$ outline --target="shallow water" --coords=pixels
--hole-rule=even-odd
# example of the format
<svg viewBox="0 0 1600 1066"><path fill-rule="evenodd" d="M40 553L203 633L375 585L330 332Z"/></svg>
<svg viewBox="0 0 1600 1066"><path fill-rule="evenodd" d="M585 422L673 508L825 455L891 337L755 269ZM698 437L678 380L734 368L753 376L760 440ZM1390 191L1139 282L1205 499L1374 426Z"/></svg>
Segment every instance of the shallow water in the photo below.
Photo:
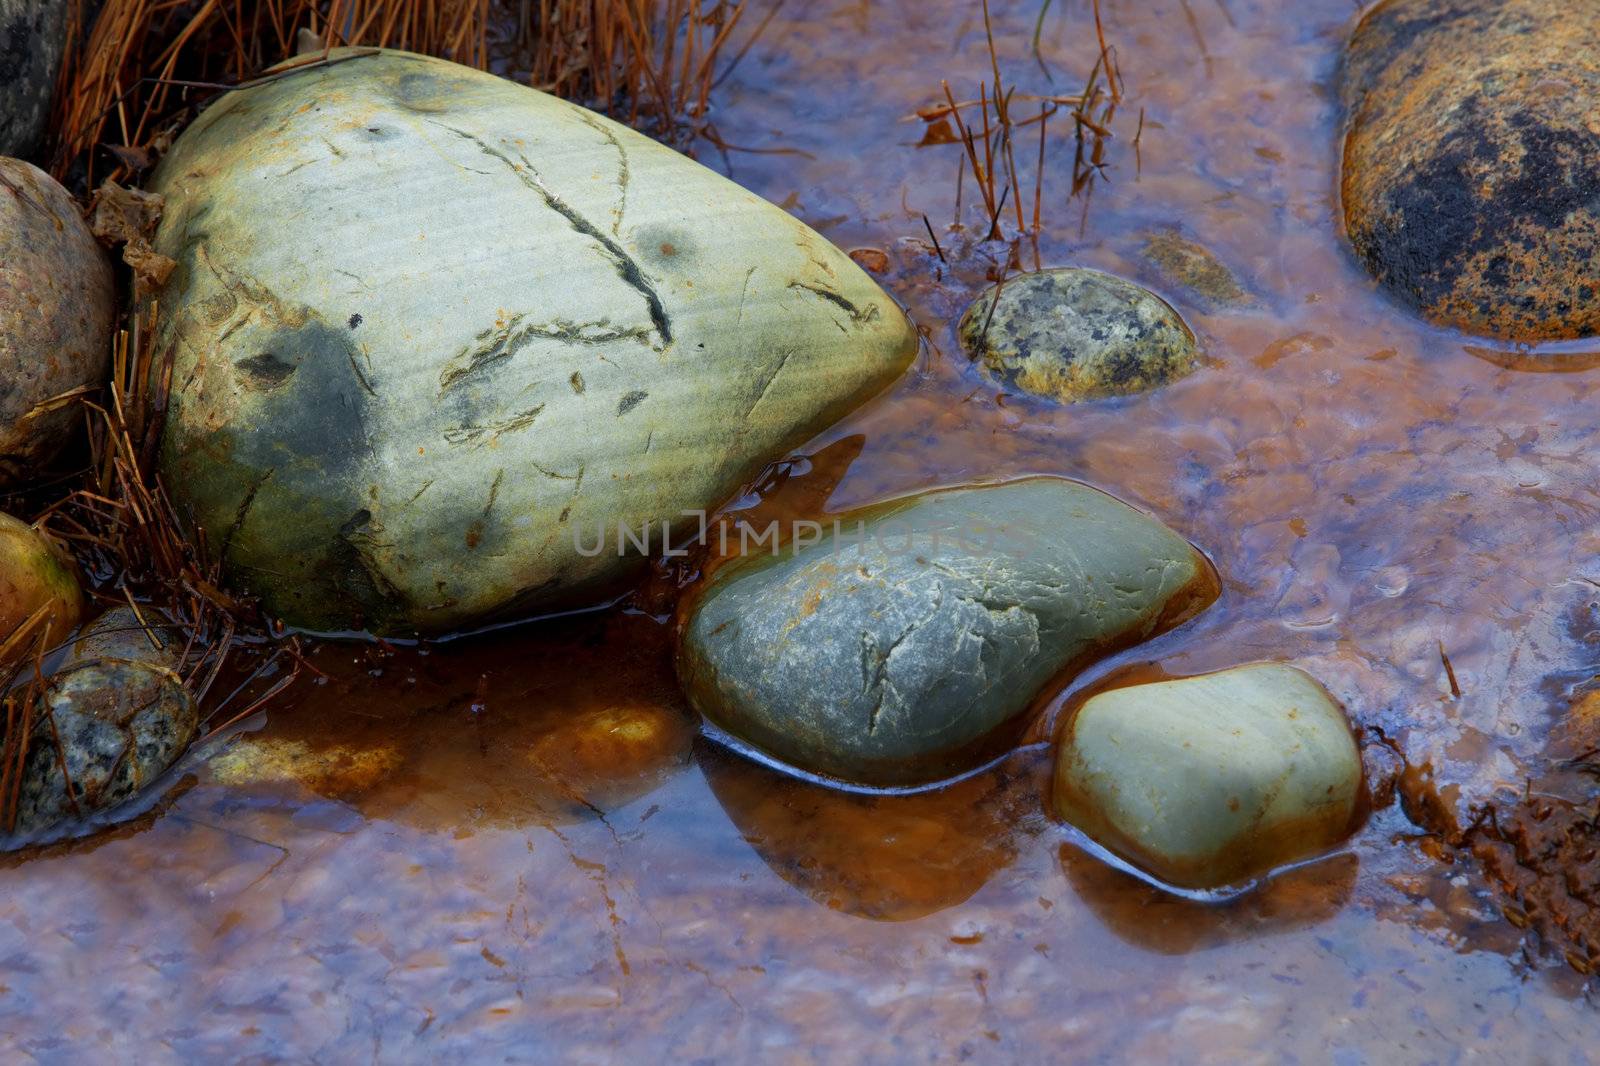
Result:
<svg viewBox="0 0 1600 1066"><path fill-rule="evenodd" d="M952 329L998 251L952 232L958 146L916 147L943 77L964 97L989 73L980 9L968 0L791 1L716 97L725 142L763 151L700 154L848 248L885 252L884 282L927 331L925 357L897 387L815 442L774 506L836 510L936 484L1037 472L1078 477L1152 511L1210 553L1225 581L1222 599L1195 622L1086 672L1043 710L1027 744L999 766L942 791L912 796L852 796L782 776L700 739L672 679L669 628L644 612L570 618L427 649L323 645L308 660L321 673L246 733L189 766L155 810L99 837L6 857L0 908L0 1053L53 1059L71 1047L175 1055L378 1057L427 1052L452 1058L587 1061L642 1055L792 1061L1157 1057L1202 1061L1504 1058L1580 1062L1595 1030L1591 984L1501 916L1503 901L1469 861L1445 866L1396 805L1382 806L1345 851L1223 906L1172 898L1085 855L1044 810L1048 736L1075 694L1153 662L1178 675L1264 658L1290 659L1322 678L1360 726L1379 728L1434 777L1442 808L1515 801L1547 770L1550 735L1592 679L1597 552L1591 360L1509 356L1423 325L1372 288L1338 236L1336 58L1358 8L1351 0L1103 0L1127 88L1090 198L1069 198L1073 146L1064 113L1052 121L1038 257L1044 265L1085 264L1146 281L1169 298L1202 339L1209 365L1188 379L1146 397L1060 409L1000 393L961 358ZM1023 92L1076 92L1097 52L1086 0L1055 0L1042 40L1052 84L1027 49L1038 4L994 3L1001 62ZM1219 312L1162 280L1141 255L1146 236L1173 227L1217 254L1255 298L1250 308ZM921 214L929 215L953 266L930 254ZM1375 781L1394 767L1369 743ZM966 223L980 225L968 174Z"/></svg>

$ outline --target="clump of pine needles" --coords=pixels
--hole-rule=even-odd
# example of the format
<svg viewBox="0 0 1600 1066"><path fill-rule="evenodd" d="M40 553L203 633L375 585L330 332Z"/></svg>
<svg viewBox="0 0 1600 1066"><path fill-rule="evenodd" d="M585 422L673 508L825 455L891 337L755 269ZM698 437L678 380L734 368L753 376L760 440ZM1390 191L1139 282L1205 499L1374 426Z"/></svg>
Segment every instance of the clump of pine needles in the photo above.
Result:
<svg viewBox="0 0 1600 1066"><path fill-rule="evenodd" d="M710 120L710 97L714 86L728 74L783 6L783 0L772 1L763 20L746 33L740 32L749 0L617 0L595 3L566 0L520 0L513 38L490 46L495 70L564 98L580 101L680 148L688 148L698 135L718 140ZM739 47L724 64L721 59L738 37Z"/></svg>
<svg viewBox="0 0 1600 1066"><path fill-rule="evenodd" d="M433 55L501 74L612 114L680 148L708 130L710 91L766 25L766 20L742 37L739 50L723 65L745 14L747 0L257 0L106 0L92 26L71 30L57 92L51 170L59 179L76 178L80 188L94 187L102 177L122 181L151 165L200 103L297 54L343 46L389 47Z"/></svg>

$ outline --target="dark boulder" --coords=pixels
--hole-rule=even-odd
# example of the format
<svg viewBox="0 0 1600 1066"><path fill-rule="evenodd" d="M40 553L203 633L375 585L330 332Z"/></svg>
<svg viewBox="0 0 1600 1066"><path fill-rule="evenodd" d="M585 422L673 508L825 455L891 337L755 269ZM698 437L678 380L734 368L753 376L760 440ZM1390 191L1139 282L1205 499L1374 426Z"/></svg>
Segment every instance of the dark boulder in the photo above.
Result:
<svg viewBox="0 0 1600 1066"><path fill-rule="evenodd" d="M1341 184L1346 225L1357 255L1381 283L1440 324L1484 335L1525 342L1600 334L1600 280L1593 265L1600 256L1600 11L1600 4L1559 0L1389 0L1363 18L1350 43L1341 88L1348 119Z"/></svg>
<svg viewBox="0 0 1600 1066"><path fill-rule="evenodd" d="M45 128L64 43L68 4L63 0L0 0L0 155L24 156L34 151Z"/></svg>

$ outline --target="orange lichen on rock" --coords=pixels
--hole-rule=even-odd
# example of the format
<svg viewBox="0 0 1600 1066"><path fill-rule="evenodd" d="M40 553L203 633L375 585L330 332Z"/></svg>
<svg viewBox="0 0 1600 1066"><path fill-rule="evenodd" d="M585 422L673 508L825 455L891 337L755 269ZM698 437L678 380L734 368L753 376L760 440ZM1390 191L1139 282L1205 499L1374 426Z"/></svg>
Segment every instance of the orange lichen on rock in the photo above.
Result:
<svg viewBox="0 0 1600 1066"><path fill-rule="evenodd" d="M1383 284L1439 323L1470 332L1526 342L1600 334L1600 285L1592 266L1600 251L1600 203L1594 196L1594 175L1600 171L1600 96L1600 5L1544 0L1386 0L1360 23L1349 46L1341 89L1349 124L1344 150L1342 190L1346 227L1358 256Z"/></svg>

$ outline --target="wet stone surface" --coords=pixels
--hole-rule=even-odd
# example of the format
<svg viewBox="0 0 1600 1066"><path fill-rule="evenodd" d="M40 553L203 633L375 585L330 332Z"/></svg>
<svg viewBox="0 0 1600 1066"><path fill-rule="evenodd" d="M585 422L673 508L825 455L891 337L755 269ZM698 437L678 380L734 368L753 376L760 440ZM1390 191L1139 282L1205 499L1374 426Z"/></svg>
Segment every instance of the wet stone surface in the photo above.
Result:
<svg viewBox="0 0 1600 1066"><path fill-rule="evenodd" d="M1080 707L1063 740L1056 769L1055 802L1060 813L1098 842L1171 885L1208 889L1239 885L1278 866L1328 850L1353 829L1362 779L1362 762L1344 713L1315 680L1293 666L1259 663L1201 676L1118 688L1091 697Z"/></svg>
<svg viewBox="0 0 1600 1066"><path fill-rule="evenodd" d="M684 631L679 668L691 701L714 722L772 755L808 771L860 784L909 784L938 780L974 766L1016 739L1007 731L1047 681L1101 653L1142 640L1196 614L1216 595L1208 565L1187 542L1162 524L1097 490L1061 479L1034 478L1001 485L937 492L842 518L845 533L777 555L750 555L716 573Z"/></svg>
<svg viewBox="0 0 1600 1066"><path fill-rule="evenodd" d="M1470 332L1523 342L1600 334L1600 280L1593 266L1600 253L1600 201L1595 185L1600 153L1600 5L1559 0L1389 0L1370 13L1356 30L1345 59L1341 90L1349 118L1341 181L1347 230L1360 260L1387 288L1437 322Z"/></svg>
<svg viewBox="0 0 1600 1066"><path fill-rule="evenodd" d="M644 569L650 549L624 551L619 528L660 538L662 522L718 505L764 465L883 388L911 362L918 341L906 316L846 254L780 209L640 134L569 103L465 67L404 53L358 54L223 98L183 133L155 178L167 199L156 250L178 262L163 294L163 342L178 346L162 468L219 549L233 583L262 596L269 611L307 629L436 634L561 607L589 607L620 594ZM257 219L282 220L267 236Z"/></svg>
<svg viewBox="0 0 1600 1066"><path fill-rule="evenodd" d="M117 608L98 619L71 649L65 662L48 679L41 711L21 779L15 832L26 835L45 831L69 819L86 817L111 809L135 797L164 773L192 742L198 729L197 706L176 671L179 653L172 635L156 629L150 635L130 609Z"/></svg>
<svg viewBox="0 0 1600 1066"><path fill-rule="evenodd" d="M1211 250L1172 229L1163 229L1147 235L1142 248L1143 257L1161 280L1176 287L1208 310L1237 309L1254 305L1257 301L1232 272Z"/></svg>
<svg viewBox="0 0 1600 1066"><path fill-rule="evenodd" d="M958 331L966 351L1000 381L1023 392L1068 403L1139 393L1154 389L1191 373L1199 363L1195 338L1175 311L1156 295L1135 284L1098 271L1078 268L1059 268L1016 276L980 296L963 315Z"/></svg>

